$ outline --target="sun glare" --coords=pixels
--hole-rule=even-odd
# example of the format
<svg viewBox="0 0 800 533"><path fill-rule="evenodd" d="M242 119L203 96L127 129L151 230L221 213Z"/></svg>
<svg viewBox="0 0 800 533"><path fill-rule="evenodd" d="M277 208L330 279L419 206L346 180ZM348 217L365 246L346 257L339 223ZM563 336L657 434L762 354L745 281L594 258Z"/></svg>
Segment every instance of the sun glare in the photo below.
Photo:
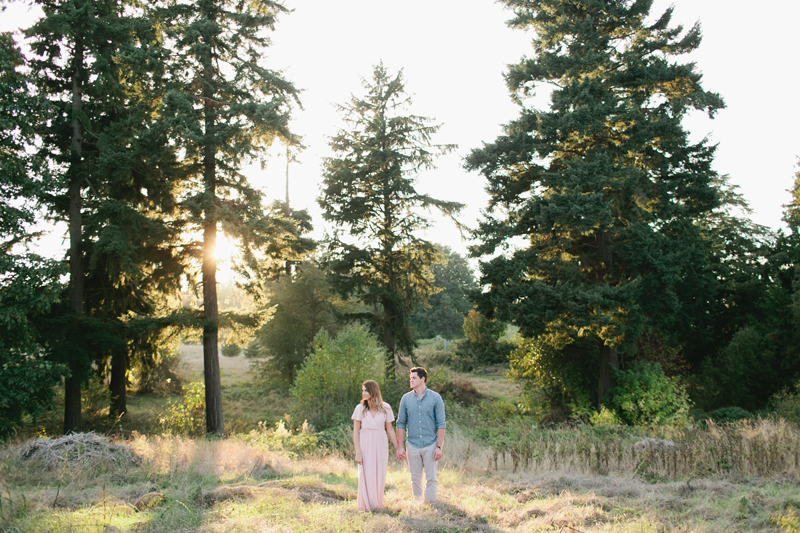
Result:
<svg viewBox="0 0 800 533"><path fill-rule="evenodd" d="M220 232L217 236L217 240L213 255L217 263L217 277L219 281L228 281L234 276L231 268L237 255L237 247L235 242L222 235Z"/></svg>

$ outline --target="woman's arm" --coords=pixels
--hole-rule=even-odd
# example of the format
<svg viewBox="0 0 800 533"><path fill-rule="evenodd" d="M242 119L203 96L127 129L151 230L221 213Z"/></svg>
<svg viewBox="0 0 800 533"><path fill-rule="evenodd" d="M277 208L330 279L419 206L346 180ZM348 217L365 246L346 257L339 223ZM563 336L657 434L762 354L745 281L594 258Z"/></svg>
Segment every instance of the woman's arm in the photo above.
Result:
<svg viewBox="0 0 800 533"><path fill-rule="evenodd" d="M362 458L360 446L360 440L359 436L361 424L361 421L357 420L354 420L353 439L355 451L355 459L358 464L362 464Z"/></svg>
<svg viewBox="0 0 800 533"><path fill-rule="evenodd" d="M387 434L389 439L394 446L397 451L398 448L398 442L397 437L395 431L391 422L387 421L385 424Z"/></svg>

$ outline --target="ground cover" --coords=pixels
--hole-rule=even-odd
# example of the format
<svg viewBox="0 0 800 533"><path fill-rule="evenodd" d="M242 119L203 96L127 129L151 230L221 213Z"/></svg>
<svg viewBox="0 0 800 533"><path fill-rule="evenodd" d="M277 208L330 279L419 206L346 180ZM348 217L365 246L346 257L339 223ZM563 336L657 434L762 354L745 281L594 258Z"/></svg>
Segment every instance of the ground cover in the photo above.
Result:
<svg viewBox="0 0 800 533"><path fill-rule="evenodd" d="M540 428L514 411L515 388L496 370L446 375L452 382L472 384L480 396L477 405L449 405L449 425L440 477L439 502L427 505L411 500L407 467L391 460L384 511L359 514L355 509L357 474L346 425L319 434L284 415L289 406L285 388L248 381L243 360L222 357L226 423L232 435L222 440L161 434L153 418L170 399L134 394L129 419L119 421L109 437L90 435L67 444L23 439L0 446L0 531L31 532L91 531L109 532L316 532L373 531L437 533L452 532L648 532L797 532L796 519L800 504L800 430L780 420L744 421L726 425L653 430L580 427ZM199 358L184 357L184 374L189 381L200 377ZM646 437L673 441L673 447L636 446ZM50 456L31 451L53 449Z"/></svg>

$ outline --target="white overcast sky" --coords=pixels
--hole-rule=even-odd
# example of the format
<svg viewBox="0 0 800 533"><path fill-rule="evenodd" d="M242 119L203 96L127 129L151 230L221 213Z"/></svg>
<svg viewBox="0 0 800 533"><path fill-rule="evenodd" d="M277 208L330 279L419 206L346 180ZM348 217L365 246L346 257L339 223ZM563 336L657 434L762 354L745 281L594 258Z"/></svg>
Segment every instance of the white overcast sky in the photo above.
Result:
<svg viewBox="0 0 800 533"><path fill-rule="evenodd" d="M280 17L264 63L281 71L302 90L303 111L295 111L293 125L307 147L297 164L290 165L290 194L293 207L310 209L319 232L325 228L315 201L319 193L322 157L329 156L328 139L343 124L332 104L346 102L352 93L361 94L360 77L370 78L372 66L381 61L392 71L403 68L408 92L414 97L413 114L434 117L442 126L434 141L459 145L457 152L439 160L437 170L419 175L419 189L440 198L469 204L461 219L473 227L486 200L481 176L462 170L461 159L473 148L494 140L503 125L518 116L518 110L510 100L502 77L507 65L531 53L530 35L504 25L512 14L491 0L286 0L284 4L294 12ZM800 105L797 98L800 4L798 0L762 0L757 3L735 0L656 0L651 14L659 14L670 5L676 6L673 22L689 27L700 21L704 37L700 49L689 58L703 74L704 89L720 93L728 105L713 121L702 115L690 117L686 124L696 139L708 136L718 147L715 168L721 174L729 174L753 208L753 221L775 228L784 227L781 218L782 205L788 202L800 150ZM266 188L269 198L284 198L285 163L282 156L275 156L266 171L253 174L253 184ZM442 220L426 237L463 253L466 247L451 224ZM10 30L24 23L25 10L8 10L0 19L0 30Z"/></svg>

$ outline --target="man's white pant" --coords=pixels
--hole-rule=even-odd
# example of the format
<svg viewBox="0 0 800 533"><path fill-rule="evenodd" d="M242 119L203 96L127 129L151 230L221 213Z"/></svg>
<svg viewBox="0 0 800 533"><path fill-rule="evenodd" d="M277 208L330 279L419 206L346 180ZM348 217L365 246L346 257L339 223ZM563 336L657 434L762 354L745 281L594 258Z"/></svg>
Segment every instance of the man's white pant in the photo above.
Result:
<svg viewBox="0 0 800 533"><path fill-rule="evenodd" d="M407 457L412 483L412 493L415 498L420 498L422 495L422 475L424 470L426 480L425 495L425 502L436 502L437 480L436 474L437 466L437 461L435 461L433 456L436 449L436 444L426 448L416 448L406 442Z"/></svg>

